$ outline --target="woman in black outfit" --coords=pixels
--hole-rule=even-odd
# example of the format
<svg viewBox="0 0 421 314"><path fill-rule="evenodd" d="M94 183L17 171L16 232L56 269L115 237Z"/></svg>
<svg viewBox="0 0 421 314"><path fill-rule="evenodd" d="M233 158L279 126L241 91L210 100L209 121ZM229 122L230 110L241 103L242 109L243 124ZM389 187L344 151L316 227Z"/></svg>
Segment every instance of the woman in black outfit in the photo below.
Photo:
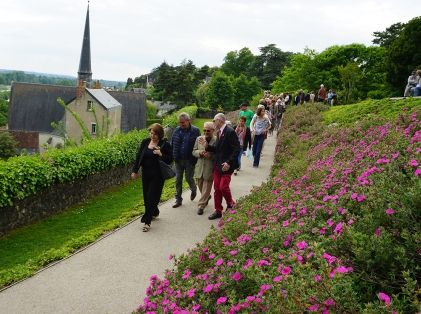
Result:
<svg viewBox="0 0 421 314"><path fill-rule="evenodd" d="M171 145L164 139L164 130L160 124L154 123L149 128L150 134L150 138L143 140L140 145L137 154L132 170L131 177L133 180L139 177L138 171L141 167L142 169L141 173L144 199L145 212L140 221L144 223L143 232L149 231L151 224L152 218L159 216L159 211L158 207L164 184L164 180L161 175L158 159L160 159L169 164L173 161Z"/></svg>

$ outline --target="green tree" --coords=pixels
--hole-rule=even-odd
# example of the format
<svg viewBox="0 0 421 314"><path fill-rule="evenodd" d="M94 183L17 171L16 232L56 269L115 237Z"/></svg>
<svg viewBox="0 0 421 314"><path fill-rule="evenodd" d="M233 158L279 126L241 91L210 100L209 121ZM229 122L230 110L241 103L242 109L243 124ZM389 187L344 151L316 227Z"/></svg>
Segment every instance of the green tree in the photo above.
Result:
<svg viewBox="0 0 421 314"><path fill-rule="evenodd" d="M275 44L271 44L259 48L261 54L256 57L253 67L252 75L257 77L260 81L261 85L264 89L270 89L271 85L282 72L285 66L288 66L290 63L291 52L284 52L278 48L277 48Z"/></svg>
<svg viewBox="0 0 421 314"><path fill-rule="evenodd" d="M256 58L250 50L249 48L245 47L238 51L232 51L228 52L224 59L224 63L221 66L220 70L229 75L233 75L235 78L242 74L246 76L252 76L253 71L253 67L256 60Z"/></svg>
<svg viewBox="0 0 421 314"><path fill-rule="evenodd" d="M8 103L6 93L0 93L0 127L4 126L7 124L8 116Z"/></svg>
<svg viewBox="0 0 421 314"><path fill-rule="evenodd" d="M157 75L156 79L154 83L154 98L164 101L170 101L174 100L174 96L176 77L176 72L173 66L168 65L165 61L157 69Z"/></svg>
<svg viewBox="0 0 421 314"><path fill-rule="evenodd" d="M384 31L383 32L379 31L373 33L374 39L372 40L373 44L379 45L383 47L389 47L394 40L399 36L405 26L405 24L401 23L396 23L394 24L393 24Z"/></svg>
<svg viewBox="0 0 421 314"><path fill-rule="evenodd" d="M6 159L8 158L16 155L16 148L17 144L15 140L12 135L8 132L0 132L0 159Z"/></svg>
<svg viewBox="0 0 421 314"><path fill-rule="evenodd" d="M344 97L343 95L344 103L348 103L352 101L354 96L353 93L358 82L361 78L362 76L362 72L358 65L354 62L350 62L345 66L339 66L338 69L341 79L343 85Z"/></svg>
<svg viewBox="0 0 421 314"><path fill-rule="evenodd" d="M254 95L258 94L261 90L260 83L256 77L250 78L252 79L247 78L243 73L241 75L233 79L234 97L234 106L238 107L242 103L246 101L250 101Z"/></svg>
<svg viewBox="0 0 421 314"><path fill-rule="evenodd" d="M206 102L209 107L215 109L219 107L217 106L222 106L223 110L229 111L234 108L234 89L232 85L231 80L226 74L218 70L212 77L210 81L206 94Z"/></svg>
<svg viewBox="0 0 421 314"><path fill-rule="evenodd" d="M386 59L387 79L396 95L401 95L407 82L407 79L411 72L413 70L421 66L421 17L416 17L404 25L399 35L395 37L387 48Z"/></svg>

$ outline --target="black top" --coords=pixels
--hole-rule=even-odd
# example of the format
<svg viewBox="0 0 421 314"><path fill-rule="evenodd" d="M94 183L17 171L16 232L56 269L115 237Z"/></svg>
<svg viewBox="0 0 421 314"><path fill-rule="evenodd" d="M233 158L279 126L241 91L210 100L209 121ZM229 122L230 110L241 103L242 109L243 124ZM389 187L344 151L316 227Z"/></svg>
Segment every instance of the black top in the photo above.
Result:
<svg viewBox="0 0 421 314"><path fill-rule="evenodd" d="M162 157L157 155L153 154L151 149L148 149L148 146L151 140L152 139L148 138L142 141L139 147L137 152L136 159L133 165L132 170L133 173L137 173L141 167L144 169L151 165L154 166L154 169L158 169L159 165L158 164L158 159L162 160L168 164L171 164L173 160L172 153L172 149L170 144L164 139L159 141L158 145L161 149Z"/></svg>

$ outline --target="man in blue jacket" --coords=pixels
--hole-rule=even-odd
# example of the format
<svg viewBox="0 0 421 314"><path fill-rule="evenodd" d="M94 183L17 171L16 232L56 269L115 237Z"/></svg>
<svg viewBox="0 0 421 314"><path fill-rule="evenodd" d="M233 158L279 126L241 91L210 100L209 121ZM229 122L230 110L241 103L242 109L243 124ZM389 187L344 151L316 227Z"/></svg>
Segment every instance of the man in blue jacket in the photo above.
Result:
<svg viewBox="0 0 421 314"><path fill-rule="evenodd" d="M189 185L191 192L190 199L194 200L197 194L197 187L193 178L195 165L197 160L192 154L193 148L197 137L200 136L200 130L191 124L190 117L188 114L183 112L179 114L178 119L179 126L175 130L172 136L173 157L175 162L176 172L176 187L175 204L171 207L175 208L182 205L182 189L183 175L185 172L186 180Z"/></svg>

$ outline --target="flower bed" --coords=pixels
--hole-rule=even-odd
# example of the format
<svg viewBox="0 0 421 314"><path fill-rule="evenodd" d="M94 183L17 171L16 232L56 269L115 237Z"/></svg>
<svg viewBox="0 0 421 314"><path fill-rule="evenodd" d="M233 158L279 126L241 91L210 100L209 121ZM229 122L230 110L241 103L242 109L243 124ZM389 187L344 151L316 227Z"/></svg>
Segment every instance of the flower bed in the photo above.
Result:
<svg viewBox="0 0 421 314"><path fill-rule="evenodd" d="M416 313L420 306L419 284L421 259L421 157L421 122L415 113L410 116L400 116L396 123L363 121L350 128L328 128L324 126L319 108L313 105L294 108L287 113L278 137L278 150L275 161L272 180L253 191L251 195L239 201L235 209L225 214L217 230L212 231L203 243L176 259L174 269L167 271L163 280L153 275L143 303L136 310L140 313L312 313Z"/></svg>

